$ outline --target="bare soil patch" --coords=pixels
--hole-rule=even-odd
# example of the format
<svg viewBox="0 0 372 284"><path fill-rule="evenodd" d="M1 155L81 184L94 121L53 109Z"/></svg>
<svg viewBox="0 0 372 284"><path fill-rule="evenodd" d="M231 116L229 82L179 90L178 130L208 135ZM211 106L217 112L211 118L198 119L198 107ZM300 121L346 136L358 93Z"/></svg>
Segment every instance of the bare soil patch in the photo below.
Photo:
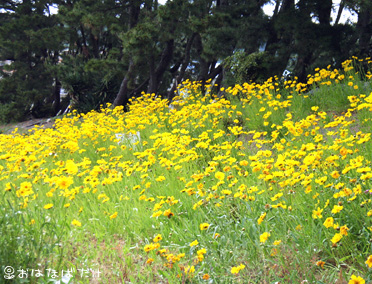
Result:
<svg viewBox="0 0 372 284"><path fill-rule="evenodd" d="M0 125L0 133L5 134L9 134L13 132L17 127L18 129L18 133L24 133L33 128L36 126L47 128L52 128L54 124L54 122L58 117L53 117L51 118L43 118L33 119L21 122L12 123Z"/></svg>

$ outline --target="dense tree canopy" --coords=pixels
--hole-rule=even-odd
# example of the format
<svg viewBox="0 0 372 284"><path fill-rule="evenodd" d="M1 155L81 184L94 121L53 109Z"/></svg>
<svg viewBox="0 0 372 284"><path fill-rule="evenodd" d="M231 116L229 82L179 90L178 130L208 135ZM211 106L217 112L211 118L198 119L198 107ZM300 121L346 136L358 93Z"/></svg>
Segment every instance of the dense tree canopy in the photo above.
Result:
<svg viewBox="0 0 372 284"><path fill-rule="evenodd" d="M61 88L69 95L64 99L80 112L97 108L108 101L116 105L126 105L131 97L140 96L141 92L156 93L171 100L178 85L185 79L200 80L202 88L207 80L212 80L218 86L252 80L261 80L288 70L302 81L306 80L306 75L314 66L321 67L330 64L336 66L352 55L366 57L371 55L372 19L372 1L354 0L343 0L336 7L332 0L188 0L171 0L162 5L156 0L64 0L10 1L3 0L0 4L0 63L9 62L0 68L0 120L21 119L31 115L37 117L56 114L65 106L61 101ZM353 11L357 16L357 23L340 23L341 12L346 10ZM270 2L275 5L274 14L269 17L263 11L263 6ZM332 18L332 9L336 10L336 17Z"/></svg>

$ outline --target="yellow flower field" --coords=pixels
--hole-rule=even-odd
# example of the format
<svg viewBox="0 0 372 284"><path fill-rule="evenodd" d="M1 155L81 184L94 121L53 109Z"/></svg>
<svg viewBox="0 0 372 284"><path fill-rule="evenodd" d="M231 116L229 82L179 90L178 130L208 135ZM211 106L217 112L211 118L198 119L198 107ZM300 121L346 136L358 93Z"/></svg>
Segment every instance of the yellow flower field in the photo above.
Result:
<svg viewBox="0 0 372 284"><path fill-rule="evenodd" d="M315 75L309 75L307 83L271 78L262 84L248 83L224 88L220 97L211 93L212 85L206 85L206 93L202 95L200 82L185 81L178 89L178 95L171 104L153 94L146 94L131 102L129 113L109 106L86 114L72 113L56 121L54 128L35 127L25 134L14 133L0 136L1 203L2 216L0 220L2 251L0 255L2 274L6 266L15 267L14 278L19 277L19 269L38 269L44 272L43 278L29 274L26 280L32 283L53 278L46 269L54 269L61 280L63 270L71 269L70 283L164 283L228 283L334 283L335 279L352 283L370 283L372 279L372 208L371 204L372 152L371 132L372 88L371 60L354 58L344 62L342 69L315 69ZM91 273L83 276L80 269L100 272L99 277Z"/></svg>

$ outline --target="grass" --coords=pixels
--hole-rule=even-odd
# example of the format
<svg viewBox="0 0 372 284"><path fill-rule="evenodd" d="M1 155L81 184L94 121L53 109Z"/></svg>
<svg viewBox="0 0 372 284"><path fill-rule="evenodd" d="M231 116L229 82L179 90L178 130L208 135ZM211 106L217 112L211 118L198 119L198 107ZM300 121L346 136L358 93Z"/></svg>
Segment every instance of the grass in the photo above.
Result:
<svg viewBox="0 0 372 284"><path fill-rule="evenodd" d="M124 113L121 108L102 108L100 112L73 113L56 120L53 128L37 127L25 133L14 132L0 135L0 183L1 187L0 248L1 282L14 275L16 283L47 283L52 280L60 280L68 270L70 283L211 283L360 283L372 281L372 255L370 244L372 230L370 189L372 144L370 140L372 97L369 71L362 74L357 64L371 65L369 59L361 61L355 59L345 62L342 70L323 69L308 77L307 84L273 78L262 84L242 84L224 89L224 96L219 98L209 93L201 95L199 82L184 82L170 109L167 101L148 94L132 102L129 112ZM21 269L27 270L27 277L20 278Z"/></svg>

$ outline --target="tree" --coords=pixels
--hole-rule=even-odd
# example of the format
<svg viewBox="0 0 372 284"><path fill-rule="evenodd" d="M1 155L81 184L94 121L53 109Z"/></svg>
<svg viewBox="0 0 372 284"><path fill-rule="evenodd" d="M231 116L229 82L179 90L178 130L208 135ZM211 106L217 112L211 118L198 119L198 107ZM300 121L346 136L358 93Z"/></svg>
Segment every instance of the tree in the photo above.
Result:
<svg viewBox="0 0 372 284"><path fill-rule="evenodd" d="M134 20L130 21L128 27L128 31L122 35L123 48L123 52L129 55L129 61L128 70L121 84L120 89L114 102L114 106L126 104L132 96L136 96L145 90L149 93L157 93L164 79L165 73L170 72L169 67L173 59L175 43L181 35L177 32L182 29L182 18L176 15L176 11L179 13L184 9L187 3L184 1L176 0L159 7L157 1L150 1L143 5L139 2L132 2L128 4L131 6L129 17ZM132 87L128 86L132 82ZM134 81L138 81L137 85Z"/></svg>
<svg viewBox="0 0 372 284"><path fill-rule="evenodd" d="M353 49L358 39L367 34L365 29L359 34L355 32L355 26L348 24L339 24L339 19L342 11L345 7L347 1L342 1L339 8L338 15L334 24L332 22L331 14L333 2L330 0L301 0L295 3L293 0L277 0L274 14L271 18L268 25L269 35L265 49L270 58L268 69L272 71L270 75L282 75L284 70L289 68L293 75L298 77L299 81L306 81L306 75L316 67L324 67L331 64L336 67L340 66L343 61L355 53ZM361 7L359 3L356 7Z"/></svg>
<svg viewBox="0 0 372 284"><path fill-rule="evenodd" d="M333 0L172 0L161 6L157 0L49 0L3 1L0 5L0 61L9 60L12 64L1 68L0 99L3 114L15 109L21 114L19 118L31 113L35 116L57 113L60 109L60 89L65 89L68 93L72 107L84 112L98 108L106 102L113 102L114 106L127 105L131 98L140 96L142 92L153 93L172 100L178 85L185 79L198 80L201 84L201 92L205 91L206 82L212 81L217 91L224 83L232 84L250 80L263 80L271 76L282 74L287 68L301 81L306 81L306 76L315 66L324 67L329 64L337 65L352 55L367 56L371 54L372 20L371 1L357 0L342 0L336 21L331 18ZM341 12L346 9L354 10L358 15L358 22L354 25L349 23L339 24ZM276 4L272 18L265 15L262 7L269 2ZM52 4L58 7L58 14L52 15L48 9Z"/></svg>
<svg viewBox="0 0 372 284"><path fill-rule="evenodd" d="M125 3L112 0L104 1L78 0L70 1L68 0L59 2L58 17L63 26L63 30L65 35L64 42L64 48L60 55L63 61L57 66L55 71L58 75L63 87L67 92L71 101L71 106L79 111L86 112L93 109L98 109L101 105L114 99L120 84L120 78L123 71L126 67L121 60L124 56L121 49L121 43L119 36L123 31L123 27L128 20L127 13L128 8Z"/></svg>
<svg viewBox="0 0 372 284"><path fill-rule="evenodd" d="M56 16L49 13L49 6L51 2L46 0L42 1L34 1L27 0L23 1L3 1L0 5L0 17L2 24L0 28L0 61L9 61L11 65L4 65L1 70L0 91L0 101L2 108L0 112L2 116L0 119L4 121L8 121L12 119L23 119L31 115L37 117L49 115L52 113L53 95L57 96L59 95L53 92L53 85L55 80L46 67L47 62L52 65L58 63L58 52L61 48L59 39L61 35Z"/></svg>
<svg viewBox="0 0 372 284"><path fill-rule="evenodd" d="M353 39L356 47L354 52L356 56L363 57L367 57L372 55L372 44L371 40L372 36L372 1L356 0L345 0L345 5L348 7L358 15L358 19L355 28L355 33Z"/></svg>

